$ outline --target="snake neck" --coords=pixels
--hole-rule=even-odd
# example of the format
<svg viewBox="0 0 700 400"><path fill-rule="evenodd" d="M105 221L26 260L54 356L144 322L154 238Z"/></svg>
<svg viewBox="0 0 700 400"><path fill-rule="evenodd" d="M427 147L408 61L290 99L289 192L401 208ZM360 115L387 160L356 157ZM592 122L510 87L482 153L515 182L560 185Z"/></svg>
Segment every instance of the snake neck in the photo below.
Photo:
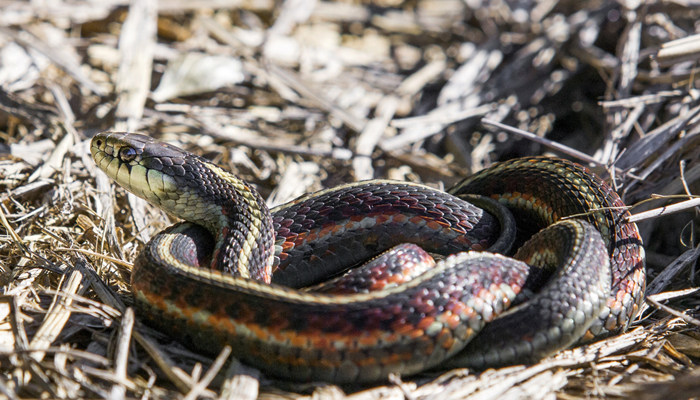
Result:
<svg viewBox="0 0 700 400"><path fill-rule="evenodd" d="M145 136L131 133L105 132L97 135L92 139L91 150L95 162L105 173L129 191L171 214L186 221L202 226L208 230L215 239L214 251L211 257L211 267L228 274L270 282L274 257L274 233L270 211L261 196L244 181L218 167L205 159Z"/></svg>
<svg viewBox="0 0 700 400"><path fill-rule="evenodd" d="M211 261L211 269L219 269L223 272L235 276L250 278L269 283L271 279L274 251L274 233L271 214L262 197L243 180L196 156L192 156L188 164L197 166L198 175L202 177L201 181L191 182L184 179L177 185L185 185L192 200L187 207L181 207L181 211L177 213L179 217L193 223L203 225L215 237L215 246Z"/></svg>

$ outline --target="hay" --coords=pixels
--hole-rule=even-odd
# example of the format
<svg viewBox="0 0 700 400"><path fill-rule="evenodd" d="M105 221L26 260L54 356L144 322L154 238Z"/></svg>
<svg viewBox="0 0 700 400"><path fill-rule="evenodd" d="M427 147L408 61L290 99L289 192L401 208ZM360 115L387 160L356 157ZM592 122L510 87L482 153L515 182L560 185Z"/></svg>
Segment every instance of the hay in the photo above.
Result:
<svg viewBox="0 0 700 400"><path fill-rule="evenodd" d="M700 53L700 37L694 35L700 10L694 2L519 2L446 0L347 2L292 1L202 0L195 1L31 2L7 0L0 11L0 193L0 393L8 398L162 397L297 398L508 398L575 398L636 397L647 399L700 397L696 361L700 355L696 268L699 253L696 193L700 182L700 107L696 68ZM563 352L536 364L475 373L466 369L392 378L378 386L340 387L318 383L297 384L272 380L223 354L215 360L197 355L161 334L140 325L130 309L129 265L149 237L172 222L165 214L117 188L95 168L86 145L93 133L109 129L142 131L214 160L254 184L273 205L307 192L353 180L385 177L422 182L448 188L462 176L501 159L547 153L566 155L589 165L616 186L635 216L646 243L649 283L647 307L627 333Z"/></svg>

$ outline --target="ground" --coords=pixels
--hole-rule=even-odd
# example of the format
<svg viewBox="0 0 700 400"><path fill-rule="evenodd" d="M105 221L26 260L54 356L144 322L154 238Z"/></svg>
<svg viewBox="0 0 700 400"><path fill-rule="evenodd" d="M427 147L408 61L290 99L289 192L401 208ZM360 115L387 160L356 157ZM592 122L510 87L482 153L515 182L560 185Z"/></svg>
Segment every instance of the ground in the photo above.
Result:
<svg viewBox="0 0 700 400"><path fill-rule="evenodd" d="M7 0L0 10L0 273L3 289L0 305L0 391L9 398L172 397L181 394L193 397L294 398L310 395L319 398L579 398L632 397L653 399L700 397L696 361L700 354L697 313L698 216L692 198L700 183L699 94L696 90L700 11L692 2L419 0L413 1L213 0L159 2L144 0L102 2L70 1L27 2ZM375 386L351 387L279 382L234 362L223 367L134 322L129 280L131 264L150 236L173 222L166 214L132 197L97 171L88 151L89 138L103 130L135 130L172 143L210 159L252 183L272 206L308 192L362 179L392 178L448 188L461 178L502 159L545 154L562 156L589 166L616 188L638 222L646 246L648 281L646 305L629 332L563 352L536 365L485 371L457 370L391 379ZM680 213L658 208L679 203Z"/></svg>

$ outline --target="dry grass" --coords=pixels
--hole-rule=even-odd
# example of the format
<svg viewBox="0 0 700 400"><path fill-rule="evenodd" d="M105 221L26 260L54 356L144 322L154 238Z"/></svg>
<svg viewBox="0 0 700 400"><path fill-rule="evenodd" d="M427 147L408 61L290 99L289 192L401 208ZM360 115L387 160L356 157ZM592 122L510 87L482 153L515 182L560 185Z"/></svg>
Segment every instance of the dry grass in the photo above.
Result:
<svg viewBox="0 0 700 400"><path fill-rule="evenodd" d="M440 0L347 2L230 0L99 2L64 1L34 2L0 0L0 278L4 286L0 302L0 393L9 398L153 397L314 398L520 398L579 398L632 397L650 399L700 397L698 320L697 261L697 199L682 204L678 213L650 209L689 200L700 185L700 106L696 65L700 55L700 37L694 36L700 11L694 1L621 2ZM475 373L463 369L390 380L373 388L275 382L243 365L204 358L137 323L130 309L129 263L153 233L172 223L165 214L128 195L97 172L86 146L94 132L111 129L144 131L212 159L255 184L272 205L282 203L303 193L352 180L386 177L449 186L462 176L500 159L551 152L549 145L512 135L494 122L516 127L589 156L583 160L615 184L638 218L647 249L649 282L647 307L629 332L585 347L569 350L536 365Z"/></svg>

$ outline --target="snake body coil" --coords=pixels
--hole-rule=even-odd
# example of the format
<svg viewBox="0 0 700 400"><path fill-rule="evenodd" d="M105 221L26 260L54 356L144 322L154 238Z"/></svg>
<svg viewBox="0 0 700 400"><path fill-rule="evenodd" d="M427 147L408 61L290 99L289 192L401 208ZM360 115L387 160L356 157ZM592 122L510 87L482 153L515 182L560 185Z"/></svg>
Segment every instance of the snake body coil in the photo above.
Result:
<svg viewBox="0 0 700 400"><path fill-rule="evenodd" d="M135 300L141 318L196 348L213 354L228 343L238 358L269 373L286 379L354 382L384 379L391 373L412 374L435 366L452 357L456 365L484 366L537 360L580 339L584 335L624 329L639 307L644 286L643 250L635 225L623 223L626 212L620 199L604 182L576 164L557 159L533 158L499 164L457 185L451 192L460 197L472 192L486 195L514 210L518 225L538 229L550 225L521 247L515 257L525 262L478 250L507 251L512 224L497 206L486 205L489 213L451 195L417 184L389 181L358 182L311 194L269 211L258 194L243 181L199 157L141 135L104 132L93 137L91 151L98 166L127 189L191 223L180 223L155 236L138 258L131 276ZM291 288L313 284L402 243L414 243L447 257L414 279L383 290L352 294L310 293ZM541 287L540 295L496 319L515 300L526 284ZM541 283L528 265L557 271L553 279ZM556 221L574 214L586 214L585 220ZM485 331L476 337L479 346L466 345L486 325Z"/></svg>

